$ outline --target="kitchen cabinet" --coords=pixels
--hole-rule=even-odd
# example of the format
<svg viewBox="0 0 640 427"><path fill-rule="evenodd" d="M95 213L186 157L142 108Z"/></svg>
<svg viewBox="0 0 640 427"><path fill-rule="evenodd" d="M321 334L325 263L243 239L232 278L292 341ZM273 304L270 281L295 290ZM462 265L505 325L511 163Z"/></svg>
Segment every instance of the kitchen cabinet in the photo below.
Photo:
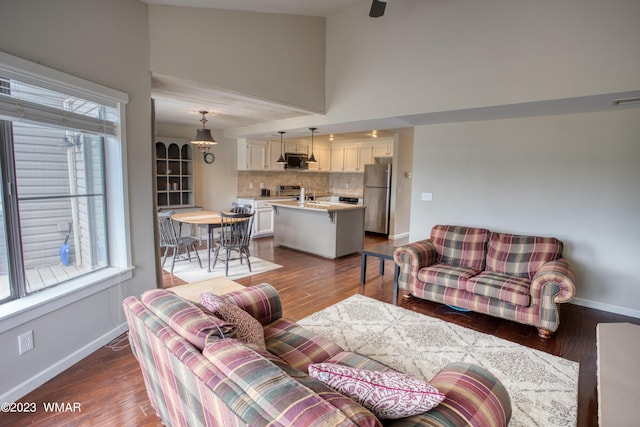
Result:
<svg viewBox="0 0 640 427"><path fill-rule="evenodd" d="M309 149L310 145L305 142L285 141L284 143L285 149L285 153L294 153L301 154L310 155Z"/></svg>
<svg viewBox="0 0 640 427"><path fill-rule="evenodd" d="M279 140L277 141L269 141L268 144L269 170L280 171L284 171L284 164L276 163L280 157L281 153L281 145ZM283 157L285 152L282 152Z"/></svg>
<svg viewBox="0 0 640 427"><path fill-rule="evenodd" d="M345 147L337 145L332 145L330 149L331 165L331 171L340 172L344 170L344 157Z"/></svg>
<svg viewBox="0 0 640 427"><path fill-rule="evenodd" d="M313 153L318 163L308 163L309 170L329 172L331 169L331 149L328 144L320 143L314 143ZM309 151L309 156L311 155L311 151Z"/></svg>
<svg viewBox="0 0 640 427"><path fill-rule="evenodd" d="M391 157L393 154L393 138L384 138L386 139L374 141L359 141L331 144L331 163L330 170L336 172L349 172L364 173L364 165L374 163L376 157Z"/></svg>
<svg viewBox="0 0 640 427"><path fill-rule="evenodd" d="M267 142L247 142L247 170L264 170L269 168L269 160L268 147Z"/></svg>
<svg viewBox="0 0 640 427"><path fill-rule="evenodd" d="M252 141L240 140L238 143L238 170L247 170L262 171L267 170L280 171L284 170L284 166L276 162L280 156L280 141Z"/></svg>
<svg viewBox="0 0 640 427"><path fill-rule="evenodd" d="M193 148L188 141L166 138L164 138L160 141L156 142L155 148L156 199L158 208L166 208L189 207L194 206L193 182Z"/></svg>
<svg viewBox="0 0 640 427"><path fill-rule="evenodd" d="M272 202L294 200L291 198L275 198L271 199L247 198L238 198L236 202L243 204L247 204L251 205L254 212L254 219L252 233L252 237L259 237L274 235L274 215L273 208L271 205Z"/></svg>
<svg viewBox="0 0 640 427"><path fill-rule="evenodd" d="M373 150L373 158L380 157L393 157L393 138L388 138L383 140L374 142L372 146Z"/></svg>

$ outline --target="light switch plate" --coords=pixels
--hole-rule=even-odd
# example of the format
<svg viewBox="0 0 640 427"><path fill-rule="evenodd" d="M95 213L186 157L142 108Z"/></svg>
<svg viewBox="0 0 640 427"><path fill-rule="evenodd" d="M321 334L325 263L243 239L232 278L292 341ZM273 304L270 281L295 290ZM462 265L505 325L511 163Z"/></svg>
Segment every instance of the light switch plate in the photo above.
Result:
<svg viewBox="0 0 640 427"><path fill-rule="evenodd" d="M432 201L433 197L432 193L428 192L425 192L421 193L421 200L424 201Z"/></svg>

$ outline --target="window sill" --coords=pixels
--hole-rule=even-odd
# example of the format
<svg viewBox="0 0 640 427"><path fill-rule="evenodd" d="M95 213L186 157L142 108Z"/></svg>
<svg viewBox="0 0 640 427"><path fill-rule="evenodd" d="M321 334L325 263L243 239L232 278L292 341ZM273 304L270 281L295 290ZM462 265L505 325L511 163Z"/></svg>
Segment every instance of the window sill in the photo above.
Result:
<svg viewBox="0 0 640 427"><path fill-rule="evenodd" d="M0 333L4 332L68 305L128 280L132 277L133 267L119 268L109 267L86 275L48 289L43 290L22 298L0 305Z"/></svg>

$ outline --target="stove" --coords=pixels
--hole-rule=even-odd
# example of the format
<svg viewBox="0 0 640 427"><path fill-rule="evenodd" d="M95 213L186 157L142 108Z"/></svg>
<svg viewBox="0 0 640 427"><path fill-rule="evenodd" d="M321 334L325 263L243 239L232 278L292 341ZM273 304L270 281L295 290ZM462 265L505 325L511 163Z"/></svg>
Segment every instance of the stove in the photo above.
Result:
<svg viewBox="0 0 640 427"><path fill-rule="evenodd" d="M278 185L277 188L277 195L280 196L284 196L299 197L301 192L301 186L299 185Z"/></svg>
<svg viewBox="0 0 640 427"><path fill-rule="evenodd" d="M278 196L287 196L296 198L296 200L300 200L301 190L301 185L278 185L277 190ZM305 194L305 200L315 200L315 196L310 194Z"/></svg>

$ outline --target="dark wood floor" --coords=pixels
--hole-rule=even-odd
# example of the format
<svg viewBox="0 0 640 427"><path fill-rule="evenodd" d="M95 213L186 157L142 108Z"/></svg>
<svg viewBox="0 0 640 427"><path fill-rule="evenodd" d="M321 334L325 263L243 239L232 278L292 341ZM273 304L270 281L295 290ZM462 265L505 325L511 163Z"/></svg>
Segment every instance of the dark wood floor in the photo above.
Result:
<svg viewBox="0 0 640 427"><path fill-rule="evenodd" d="M148 401L137 362L127 347L118 352L106 347L97 351L23 398L20 402L36 402L36 414L14 414L0 413L0 426L48 426L55 425L78 426L98 425L111 426L161 426ZM336 260L329 260L287 249L274 247L270 237L253 241L253 255L283 265L284 268L237 280L240 284L248 286L268 281L277 288L282 298L285 316L297 320L335 303L347 297L358 293L387 302L392 302L392 262L386 261L388 274L378 277L378 260L369 256L367 279L365 285L360 285L360 256L356 254ZM597 324L603 322L628 322L640 324L640 320L567 304L561 306L561 327L551 340L540 340L534 328L474 313L460 313L442 305L414 299L405 301L400 298L397 305L419 312L575 361L580 362L578 405L578 426L597 426L596 348L595 329ZM81 411L48 413L43 410L44 402L80 403ZM185 283L174 276L164 275L165 288ZM381 237L367 236L365 245L369 246L383 241Z"/></svg>

